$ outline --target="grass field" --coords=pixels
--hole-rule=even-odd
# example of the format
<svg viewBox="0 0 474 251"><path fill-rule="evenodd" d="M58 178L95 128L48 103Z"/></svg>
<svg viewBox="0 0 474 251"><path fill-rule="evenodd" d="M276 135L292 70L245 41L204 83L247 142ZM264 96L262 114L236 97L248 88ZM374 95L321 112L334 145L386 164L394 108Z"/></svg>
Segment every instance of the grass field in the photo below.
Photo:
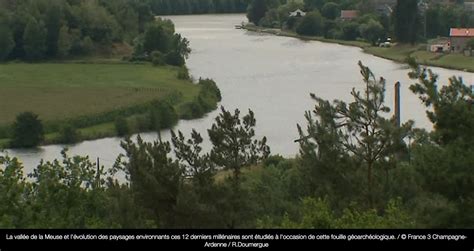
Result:
<svg viewBox="0 0 474 251"><path fill-rule="evenodd" d="M83 115L96 114L149 101L163 97L173 91L180 91L186 101L197 95L199 88L188 81L176 79L177 68L171 67L154 67L150 65L116 64L2 64L0 68L0 125L11 124L19 113L26 111L31 111L39 114L41 119L46 121L67 119Z"/></svg>
<svg viewBox="0 0 474 251"><path fill-rule="evenodd" d="M157 67L147 64L109 63L69 63L50 63L32 64L20 63L0 64L0 127L4 127L12 124L19 113L29 111L36 112L44 123L62 121L73 119L83 116L93 116L161 99L179 91L182 95L180 103L190 102L198 95L200 87L187 80L179 80L177 76L178 68L170 66ZM113 121L79 129L81 140L98 138L115 135L115 129ZM45 143L54 143L58 133L51 132L46 135ZM0 138L0 146L5 146L9 140Z"/></svg>

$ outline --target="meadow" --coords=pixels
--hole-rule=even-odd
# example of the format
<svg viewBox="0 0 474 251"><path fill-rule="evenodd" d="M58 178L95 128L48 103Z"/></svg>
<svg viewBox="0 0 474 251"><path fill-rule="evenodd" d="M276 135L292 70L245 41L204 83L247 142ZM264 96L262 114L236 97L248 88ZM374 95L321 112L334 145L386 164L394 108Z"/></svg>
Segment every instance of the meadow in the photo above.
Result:
<svg viewBox="0 0 474 251"><path fill-rule="evenodd" d="M177 79L178 67L168 66L155 67L149 64L137 64L113 62L104 63L46 63L36 64L18 63L0 64L0 128L7 128L14 122L17 115L22 112L29 111L37 113L45 125L59 124L63 121L71 121L79 118L99 116L120 110L125 111L131 107L138 112L140 105L163 99L175 93L180 93L179 101L177 105L191 101L199 94L200 86L194 84L187 80ZM82 126L83 138L88 139L115 135L112 121L101 121L93 125ZM48 128L46 138L47 143L55 138L54 130ZM0 142L6 142L5 135L0 135ZM129 110L127 115L131 115Z"/></svg>

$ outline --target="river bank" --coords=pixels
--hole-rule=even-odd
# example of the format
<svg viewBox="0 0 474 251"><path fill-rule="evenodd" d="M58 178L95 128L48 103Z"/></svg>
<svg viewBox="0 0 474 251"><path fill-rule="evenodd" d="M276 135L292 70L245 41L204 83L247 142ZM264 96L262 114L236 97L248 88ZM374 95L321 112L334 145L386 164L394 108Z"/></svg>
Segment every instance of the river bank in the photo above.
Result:
<svg viewBox="0 0 474 251"><path fill-rule="evenodd" d="M299 35L292 31L277 29L272 29L250 25L249 24L242 27L249 31L265 33L274 35L298 38L304 40L310 40L328 43L334 43L347 46L352 46L361 48L365 53L386 59L401 63L405 63L406 58L410 56L415 58L419 64L469 72L474 72L474 57L470 57L455 53L451 54L444 54L434 53L426 51L426 45L422 44L416 45L398 45L388 48L383 48L371 45L371 44L364 41L351 41L323 38L325 37L305 36Z"/></svg>

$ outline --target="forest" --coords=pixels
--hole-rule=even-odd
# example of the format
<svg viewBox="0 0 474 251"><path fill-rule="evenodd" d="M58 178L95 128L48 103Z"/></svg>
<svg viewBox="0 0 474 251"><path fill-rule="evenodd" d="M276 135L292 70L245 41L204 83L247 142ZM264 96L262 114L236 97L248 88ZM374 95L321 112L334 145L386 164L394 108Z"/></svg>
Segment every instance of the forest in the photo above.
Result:
<svg viewBox="0 0 474 251"><path fill-rule="evenodd" d="M312 93L309 97L315 101L313 109L305 113L306 124L298 125L300 153L295 159L288 159L272 155L265 137L255 137L256 113L232 111L222 107L212 126L206 131L213 148L208 152L203 150L202 143L207 137L194 131L189 136L173 131L171 143L160 139L153 142L144 142L141 138L124 140L122 144L125 154L118 157L113 168L107 169L86 157L70 157L64 149L62 160L40 163L34 172L25 177L20 160L6 156L0 157L0 227L5 228L238 228L311 228L322 229L345 228L473 228L474 182L472 168L474 164L474 93L458 78L454 77L447 83L439 83L435 73L410 61L412 69L409 75L413 82L410 89L426 107L428 116L435 129L430 132L414 127L411 121L398 126L384 102L385 79L378 77L366 66L359 62L363 91L352 91L353 102L323 100Z"/></svg>
<svg viewBox="0 0 474 251"><path fill-rule="evenodd" d="M210 1L192 0L167 1L161 0L37 0L0 0L0 61L17 59L31 61L50 59L62 59L80 56L109 56L113 54L126 55L129 50L135 49L135 56L143 56L143 51L137 51L137 48L143 48L143 41L147 33L147 29L153 26L156 15L179 14L245 12L247 5L247 1L241 0L214 0ZM172 38L174 31L174 26L168 23L167 29L150 31L156 37L151 37L158 50L164 54L174 51L181 38ZM172 62L179 62L184 60L172 58ZM145 51L149 54L153 51Z"/></svg>

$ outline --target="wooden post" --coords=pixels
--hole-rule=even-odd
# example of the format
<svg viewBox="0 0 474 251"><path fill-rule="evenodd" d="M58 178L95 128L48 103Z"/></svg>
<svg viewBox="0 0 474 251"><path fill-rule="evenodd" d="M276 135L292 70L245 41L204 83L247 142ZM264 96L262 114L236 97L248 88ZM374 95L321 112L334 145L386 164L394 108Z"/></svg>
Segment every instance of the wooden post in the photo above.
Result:
<svg viewBox="0 0 474 251"><path fill-rule="evenodd" d="M97 158L97 164L96 162L97 166L96 181L96 188L99 188L100 186L100 160L98 156Z"/></svg>
<svg viewBox="0 0 474 251"><path fill-rule="evenodd" d="M395 115L396 123L397 127L400 127L401 123L401 108L400 101L400 82L397 82L395 85Z"/></svg>

